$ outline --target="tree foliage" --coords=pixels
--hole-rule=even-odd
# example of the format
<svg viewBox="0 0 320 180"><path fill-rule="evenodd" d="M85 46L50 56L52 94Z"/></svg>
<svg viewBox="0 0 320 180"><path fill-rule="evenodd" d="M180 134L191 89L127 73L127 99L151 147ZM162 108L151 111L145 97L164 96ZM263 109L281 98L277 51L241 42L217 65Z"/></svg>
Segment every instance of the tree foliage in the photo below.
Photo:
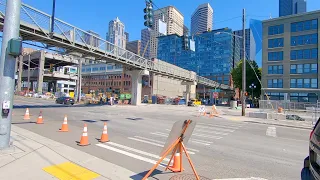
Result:
<svg viewBox="0 0 320 180"><path fill-rule="evenodd" d="M246 90L251 96L252 92L251 89L248 87L252 84L253 84L257 87L254 90L254 97L259 97L261 92L261 85L259 81L256 76L257 73L258 78L261 79L261 71L262 73L261 67L260 69L255 61L247 60L246 61ZM242 70L243 60L241 60L237 65L231 72L232 77L234 86L242 90ZM251 63L251 67L250 65ZM256 75L255 73L256 71Z"/></svg>

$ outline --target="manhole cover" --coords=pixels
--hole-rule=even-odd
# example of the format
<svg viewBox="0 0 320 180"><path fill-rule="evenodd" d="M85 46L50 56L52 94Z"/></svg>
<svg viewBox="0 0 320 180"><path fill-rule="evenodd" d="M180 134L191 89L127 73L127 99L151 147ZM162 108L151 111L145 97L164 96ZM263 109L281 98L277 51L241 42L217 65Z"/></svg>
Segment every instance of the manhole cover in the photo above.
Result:
<svg viewBox="0 0 320 180"><path fill-rule="evenodd" d="M194 174L178 174L180 175L176 175L170 178L170 180L196 180L196 178ZM204 176L199 176L200 180L210 180L210 178L202 177Z"/></svg>

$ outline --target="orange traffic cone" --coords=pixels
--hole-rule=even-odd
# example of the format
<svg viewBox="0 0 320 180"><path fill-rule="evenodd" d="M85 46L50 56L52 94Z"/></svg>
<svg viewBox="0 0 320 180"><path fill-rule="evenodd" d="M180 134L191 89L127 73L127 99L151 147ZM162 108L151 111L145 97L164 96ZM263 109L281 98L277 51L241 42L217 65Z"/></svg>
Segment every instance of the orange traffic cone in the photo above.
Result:
<svg viewBox="0 0 320 180"><path fill-rule="evenodd" d="M167 168L174 172L181 172L181 168L183 172L184 169L182 167L182 165L180 159L180 153L178 152L176 152L174 156L173 163L173 165Z"/></svg>
<svg viewBox="0 0 320 180"><path fill-rule="evenodd" d="M30 118L29 109L27 108L23 119L26 120L30 120Z"/></svg>
<svg viewBox="0 0 320 180"><path fill-rule="evenodd" d="M36 124L44 124L43 121L42 112L41 110L38 118Z"/></svg>
<svg viewBox="0 0 320 180"><path fill-rule="evenodd" d="M68 126L67 119L67 115L65 115L63 123L61 129L58 131L63 132L68 132Z"/></svg>
<svg viewBox="0 0 320 180"><path fill-rule="evenodd" d="M78 145L82 146L86 146L89 145L88 139L87 126L88 125L84 124L83 134L82 134L80 142Z"/></svg>
<svg viewBox="0 0 320 180"><path fill-rule="evenodd" d="M100 140L100 142L105 143L103 142L108 142L109 141L107 129L107 125L108 124L104 123L104 126L102 134Z"/></svg>

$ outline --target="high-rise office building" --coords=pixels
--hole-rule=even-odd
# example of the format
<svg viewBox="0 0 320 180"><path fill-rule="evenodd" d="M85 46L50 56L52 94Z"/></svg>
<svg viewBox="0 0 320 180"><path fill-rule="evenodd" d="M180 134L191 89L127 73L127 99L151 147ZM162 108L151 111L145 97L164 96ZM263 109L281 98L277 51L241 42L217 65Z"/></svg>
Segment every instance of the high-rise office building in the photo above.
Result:
<svg viewBox="0 0 320 180"><path fill-rule="evenodd" d="M190 32L188 27L184 25L183 28L183 35L185 35L189 36L189 34Z"/></svg>
<svg viewBox="0 0 320 180"><path fill-rule="evenodd" d="M99 38L97 37L100 37L99 34L90 30L86 32L90 33L88 34L84 34L84 40L87 44L92 46L95 47L99 47Z"/></svg>
<svg viewBox="0 0 320 180"><path fill-rule="evenodd" d="M150 59L150 41L151 33L151 29L147 28L141 30L141 55L144 55L142 56L148 59Z"/></svg>
<svg viewBox="0 0 320 180"><path fill-rule="evenodd" d="M198 33L207 32L205 31L212 30L213 28L213 9L210 5L209 3L207 3L199 5L192 15L191 18L191 35Z"/></svg>
<svg viewBox="0 0 320 180"><path fill-rule="evenodd" d="M164 34L160 33L160 31L161 27L159 26L164 24L158 22L162 21L166 23L166 30L167 30L164 35L176 34L182 37L183 33L184 18L181 12L176 8L172 6L168 6L154 11L154 20L153 25L154 29L151 33L150 44L150 58L156 58L157 56L157 51L158 41L157 37L161 36Z"/></svg>
<svg viewBox="0 0 320 180"><path fill-rule="evenodd" d="M126 48L127 50L139 55L141 55L141 41L139 40L135 40L137 41L130 41L126 43Z"/></svg>
<svg viewBox="0 0 320 180"><path fill-rule="evenodd" d="M306 12L306 0L279 0L279 17L284 16L295 14L303 13Z"/></svg>
<svg viewBox="0 0 320 180"><path fill-rule="evenodd" d="M109 26L107 36L107 40L112 43L119 47L123 48L124 50L126 47L126 40L125 29L125 25L120 21L118 17L116 19L109 22Z"/></svg>
<svg viewBox="0 0 320 180"><path fill-rule="evenodd" d="M246 54L246 59L253 60L255 60L256 52L256 45L255 38L253 36L252 30L250 29L246 29L245 32L245 38L246 42L245 46ZM237 31L233 31L234 35L243 37L243 30L239 30ZM240 58L243 59L244 59L243 53L242 48L243 50L243 44L244 43L240 43L240 47L241 49L240 54ZM238 39L242 42L242 39L240 38Z"/></svg>
<svg viewBox="0 0 320 180"><path fill-rule="evenodd" d="M240 43L239 38L234 38L231 29L223 28L225 29L219 29L188 37L195 41L195 51L188 50L182 49L184 42L184 38L180 36L174 35L163 36L159 37L158 51L157 58L172 64L176 65L185 69L193 71L202 76L218 82L229 85L231 84L231 80L230 71L234 66L240 59Z"/></svg>
<svg viewBox="0 0 320 180"><path fill-rule="evenodd" d="M319 69L319 63L320 59L318 53L320 46L319 40L320 28L320 11L314 11L298 15L286 16L263 21L263 29L262 68L262 94L267 93L270 99L275 100L282 100L286 99L292 102L317 102L320 96L319 81L320 76Z"/></svg>
<svg viewBox="0 0 320 180"><path fill-rule="evenodd" d="M262 67L262 58L261 54L262 46L262 20L250 19L250 27L253 37L255 41L256 49L256 56L255 60L259 67Z"/></svg>
<svg viewBox="0 0 320 180"><path fill-rule="evenodd" d="M126 37L126 43L129 42L129 33L127 32L124 33Z"/></svg>

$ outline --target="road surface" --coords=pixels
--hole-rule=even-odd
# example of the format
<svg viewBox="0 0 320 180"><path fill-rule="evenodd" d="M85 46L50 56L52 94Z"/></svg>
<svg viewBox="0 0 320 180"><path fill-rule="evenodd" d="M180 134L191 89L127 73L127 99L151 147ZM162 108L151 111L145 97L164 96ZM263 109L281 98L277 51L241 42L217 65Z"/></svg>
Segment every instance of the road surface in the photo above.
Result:
<svg viewBox="0 0 320 180"><path fill-rule="evenodd" d="M300 173L303 166L303 161L308 153L308 139L310 130L301 129L252 123L242 121L223 118L223 116L211 118L207 117L197 117L197 109L193 107L158 105L132 106L67 106L55 105L54 101L30 98L15 97L15 106L13 120L13 124L41 135L75 148L123 167L141 175L145 174L157 160L173 124L177 121L191 119L197 122L196 128L187 146L189 153L198 173L206 179L250 178L276 180L287 180L300 179ZM180 176L193 173L185 157L183 161L184 172L179 174L164 171L164 167L158 167L151 179L168 179L176 175ZM85 122L88 126L88 133L90 145L85 147L78 146L76 142L80 140ZM97 141L101 135L104 123L107 122L110 142L101 144ZM67 115L70 132L64 133L56 132L61 126L64 115ZM41 109L43 112L44 124L39 126L34 123ZM22 120L26 107L29 107L32 122ZM166 158L162 165L168 162Z"/></svg>

